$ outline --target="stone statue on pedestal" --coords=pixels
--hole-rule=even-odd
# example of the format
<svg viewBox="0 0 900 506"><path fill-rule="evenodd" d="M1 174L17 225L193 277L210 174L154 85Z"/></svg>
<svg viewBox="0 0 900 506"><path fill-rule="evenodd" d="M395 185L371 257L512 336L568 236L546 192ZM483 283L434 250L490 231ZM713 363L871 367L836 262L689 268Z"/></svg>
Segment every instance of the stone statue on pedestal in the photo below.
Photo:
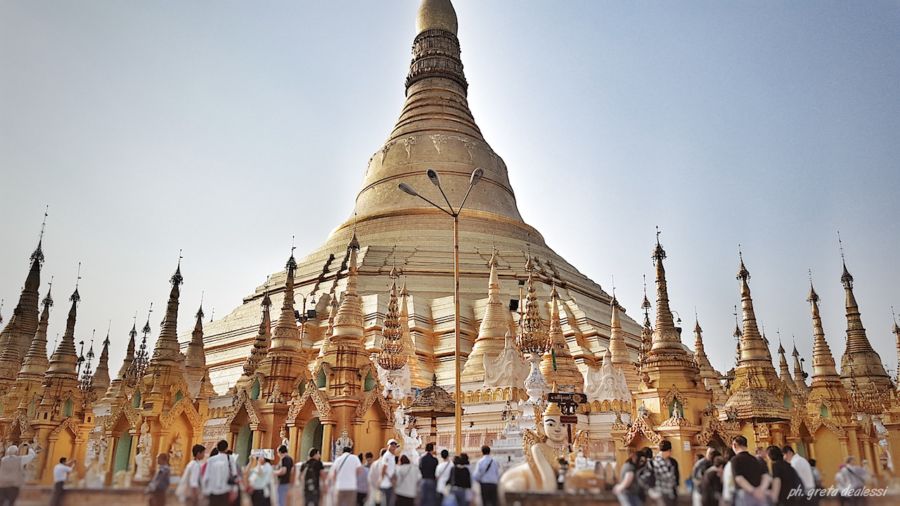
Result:
<svg viewBox="0 0 900 506"><path fill-rule="evenodd" d="M353 448L353 440L349 436L347 429L341 431L341 436L335 441L333 451L333 458L337 458L339 456L343 453L343 448L348 447Z"/></svg>
<svg viewBox="0 0 900 506"><path fill-rule="evenodd" d="M515 466L501 476L500 487L501 495L507 491L522 491L533 490L552 491L556 489L557 483L557 473L560 467L559 459L569 460L568 438L566 429L561 422L562 413L557 403L549 403L543 414L540 426L537 431L524 430L524 443L526 459L526 463Z"/></svg>
<svg viewBox="0 0 900 506"><path fill-rule="evenodd" d="M149 424L145 419L141 427L141 434L139 438L137 448L138 452L135 457L135 466L134 481L149 481L151 478L152 457L150 455L152 448L152 437L149 431Z"/></svg>

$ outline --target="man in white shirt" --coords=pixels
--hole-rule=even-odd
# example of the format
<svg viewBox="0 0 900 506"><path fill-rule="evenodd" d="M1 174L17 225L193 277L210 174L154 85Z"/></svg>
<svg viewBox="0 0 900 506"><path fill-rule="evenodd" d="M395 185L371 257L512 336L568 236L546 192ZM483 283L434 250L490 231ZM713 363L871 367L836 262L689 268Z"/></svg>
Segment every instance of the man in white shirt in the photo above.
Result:
<svg viewBox="0 0 900 506"><path fill-rule="evenodd" d="M482 506L498 506L498 492L497 487L500 475L500 470L499 465L490 455L491 450L489 446L482 446L482 452L483 456L477 463L472 479L478 482L480 486L482 501Z"/></svg>
<svg viewBox="0 0 900 506"><path fill-rule="evenodd" d="M797 473L803 485L804 489L807 493L815 488L815 481L811 466L805 458L796 454L791 446L788 445L781 448L784 455L784 460L788 462Z"/></svg>
<svg viewBox="0 0 900 506"><path fill-rule="evenodd" d="M217 443L216 448L218 453L208 459L201 483L204 494L208 496L209 502L209 506L229 506L229 496L234 487L232 476L236 476L235 465L226 453L228 446L227 441L222 440Z"/></svg>
<svg viewBox="0 0 900 506"><path fill-rule="evenodd" d="M77 461L75 460L67 461L66 457L62 457L57 465L53 468L54 486L50 504L52 506L60 506L62 502L62 498L64 486L69 474L73 469Z"/></svg>
<svg viewBox="0 0 900 506"><path fill-rule="evenodd" d="M380 473L381 479L379 486L382 496L382 501L381 506L394 506L395 502L394 489L394 484L396 476L396 454L399 449L399 443L394 439L390 439L387 443L387 450L380 460Z"/></svg>
<svg viewBox="0 0 900 506"><path fill-rule="evenodd" d="M358 457L352 454L352 447L343 447L342 455L337 458L333 463L329 472L329 481L333 486L336 491L336 506L355 506L357 501L357 478L361 471L361 463Z"/></svg>
<svg viewBox="0 0 900 506"><path fill-rule="evenodd" d="M183 503L189 506L198 506L200 499L200 486L201 462L205 457L206 448L202 445L197 444L192 447L193 460L188 463L184 470L177 490L177 494Z"/></svg>

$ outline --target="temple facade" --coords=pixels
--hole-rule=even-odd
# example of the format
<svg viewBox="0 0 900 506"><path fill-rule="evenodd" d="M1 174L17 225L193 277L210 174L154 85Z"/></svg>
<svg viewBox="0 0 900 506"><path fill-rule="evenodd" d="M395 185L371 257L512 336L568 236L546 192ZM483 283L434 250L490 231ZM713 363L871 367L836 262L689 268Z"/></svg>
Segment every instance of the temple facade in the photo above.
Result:
<svg viewBox="0 0 900 506"><path fill-rule="evenodd" d="M582 459L617 468L632 450L670 440L681 469L688 469L708 445L723 448L740 433L755 447L792 443L800 454L816 459L827 485L848 454L866 461L877 476L889 476L900 455L900 395L867 337L846 262L840 279L846 302L847 335L839 368L826 340L816 291L810 286L809 297L814 341L809 374L795 346L791 363L779 344L777 369L768 340L760 333L750 288L750 272L740 254L737 278L741 309L734 369L720 374L707 357L698 318L690 349L670 308L665 262L668 256L658 236L650 254L655 275L655 305L644 294L642 325L630 317L619 301L553 251L538 232L522 220L504 161L490 148L469 110L455 12L449 0L423 0L419 9L404 106L385 144L370 157L352 218L339 225L320 247L297 259L292 251L285 265L247 295L242 305L218 320L205 323L202 306L195 314L191 331L178 336L182 267L176 267L160 330L152 347L151 312L140 333L135 323L127 336L127 356L111 377L106 336L96 369L75 350L79 290L72 292L64 336L48 359L48 320L54 303L49 285L42 301L39 295L44 254L40 240L32 255L19 301L0 335L0 438L6 444L28 442L41 450L28 475L33 482L51 483L53 463L63 456L79 460L75 479L88 486L141 484L153 476L156 454L169 453L176 474L189 462L191 445L226 439L244 462L252 449L273 449L285 444L296 459L317 446L327 461L339 445L376 453L389 437L400 440L412 456L426 433L440 447L454 448L455 353L452 243L448 216L397 190L398 183L431 190L425 168L438 168L443 190L454 197L465 192L473 169L484 170L459 217L461 401L465 427L461 447L471 453L485 444L503 447L512 461L528 429L539 428L541 416L564 416L558 403L547 403L550 391L586 401L576 407L570 438ZM900 354L900 327L894 327Z"/></svg>

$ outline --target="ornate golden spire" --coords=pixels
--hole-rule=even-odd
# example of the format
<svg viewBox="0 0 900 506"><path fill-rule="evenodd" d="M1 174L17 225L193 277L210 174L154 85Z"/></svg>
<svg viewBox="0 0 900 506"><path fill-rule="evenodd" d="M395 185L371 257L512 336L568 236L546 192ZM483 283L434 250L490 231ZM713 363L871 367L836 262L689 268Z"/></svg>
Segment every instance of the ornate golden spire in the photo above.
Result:
<svg viewBox="0 0 900 506"><path fill-rule="evenodd" d="M66 329L61 340L57 346L49 361L49 365L48 370L45 376L45 380L56 377L65 378L77 381L77 364L78 356L75 347L74 331L77 318L77 306L80 301L80 296L77 285L69 300L71 304L67 319Z"/></svg>
<svg viewBox="0 0 900 506"><path fill-rule="evenodd" d="M396 268L392 268L390 272L391 285L390 285L388 306L382 329L381 349L377 359L378 364L382 369L394 371L402 368L407 363L408 357L404 349L401 332L398 301Z"/></svg>
<svg viewBox="0 0 900 506"><path fill-rule="evenodd" d="M792 352L793 362L793 381L799 392L804 394L808 392L808 386L806 382L807 373L804 371L801 358L795 344L794 343Z"/></svg>
<svg viewBox="0 0 900 506"><path fill-rule="evenodd" d="M292 252L286 264L286 277L283 300L280 314L273 331L270 345L269 352L276 350L300 350L301 346L299 330L296 321L294 305L294 287L295 271L297 266L292 247Z"/></svg>
<svg viewBox="0 0 900 506"><path fill-rule="evenodd" d="M868 339L861 318L861 314L853 290L854 279L847 269L842 244L838 235L841 248L842 265L843 269L841 280L845 290L845 296L847 327L847 334L846 348L841 360L841 379L847 389L852 391L858 388L865 390L871 389L881 394L889 391L893 388L890 378L884 369L881 357L872 347Z"/></svg>
<svg viewBox="0 0 900 506"><path fill-rule="evenodd" d="M610 304L610 311L611 315L610 324L610 333L609 346L607 350L610 354L610 363L615 367L622 371L625 377L629 390L633 392L639 388L639 379L635 365L628 350L622 330L620 316L619 312L621 307L615 295L615 289L613 289L613 294Z"/></svg>
<svg viewBox="0 0 900 506"><path fill-rule="evenodd" d="M360 341L364 338L363 332L364 318L362 310L362 302L358 292L358 253L360 246L357 238L354 234L348 247L349 253L347 283L346 288L341 299L337 314L335 319L332 339L344 339L349 338Z"/></svg>
<svg viewBox="0 0 900 506"><path fill-rule="evenodd" d="M663 261L666 257L665 251L661 245L659 239L660 232L657 226L656 237L656 244L652 257L654 261L656 273L657 298L656 305L656 326L653 333L650 355L661 353L681 355L687 354L682 345L680 337L674 323L674 318L669 306L669 300L667 290L667 283Z"/></svg>
<svg viewBox="0 0 900 506"><path fill-rule="evenodd" d="M19 382L29 380L40 381L47 371L49 364L47 356L47 333L50 309L54 303L51 295L52 285L52 279L42 303L43 308L40 317L37 331L25 356L22 366L19 371L15 381Z"/></svg>
<svg viewBox="0 0 900 506"><path fill-rule="evenodd" d="M318 357L320 358L325 356L326 352L330 346L331 339L334 332L334 323L339 307L338 299L337 296L331 296L329 304L329 313L326 330L322 343L319 350Z"/></svg>
<svg viewBox="0 0 900 506"><path fill-rule="evenodd" d="M109 339L109 328L107 334L103 342L98 364L96 369L93 375L91 384L94 394L94 399L100 399L105 393L110 385L110 379L108 361L110 340Z"/></svg>
<svg viewBox="0 0 900 506"><path fill-rule="evenodd" d="M900 389L900 325L898 325L896 317L893 306L891 306L893 321L893 333L895 334L896 338L897 351L898 361L897 380L896 381L898 389Z"/></svg>
<svg viewBox="0 0 900 506"><path fill-rule="evenodd" d="M192 338L188 345L185 355L185 364L186 368L194 368L202 370L206 365L203 337L203 319L205 315L202 306L202 301L195 315L195 326L192 332Z"/></svg>
<svg viewBox="0 0 900 506"><path fill-rule="evenodd" d="M541 372L549 381L554 382L564 391L583 391L584 385L584 377L578 369L565 338L561 325L559 305L559 297L555 284L551 288L551 306L548 336L550 343L549 349L544 353L541 365Z"/></svg>
<svg viewBox="0 0 900 506"><path fill-rule="evenodd" d="M780 378L785 384L791 392L796 392L797 388L791 375L788 363L786 358L785 351L782 344L779 339L779 347L778 347Z"/></svg>
<svg viewBox="0 0 900 506"><path fill-rule="evenodd" d="M177 325L180 291L180 286L184 282L180 270L181 255L179 251L179 258L176 270L170 279L171 288L164 317L160 327L160 333L155 345L148 370L158 369L162 367L171 368L176 366L182 359L177 334Z"/></svg>
<svg viewBox="0 0 900 506"><path fill-rule="evenodd" d="M7 324L0 333L0 386L4 387L14 380L22 364L22 361L37 330L38 320L40 272L44 259L42 248L42 239L45 227L47 214L45 211L38 244L30 257L30 267L17 304Z"/></svg>
<svg viewBox="0 0 900 506"><path fill-rule="evenodd" d="M407 363L409 367L411 382L412 386L422 385L422 380L420 379L419 364L417 357L416 345L413 339L409 325L409 293L405 281L400 291L400 317L399 315L401 334L401 340L404 347L404 351L409 358Z"/></svg>
<svg viewBox="0 0 900 506"><path fill-rule="evenodd" d="M740 264L737 278L740 282L743 328L741 335L741 358L738 366L749 365L758 367L775 377L775 371L771 359L771 355L765 341L759 331L749 284L750 274L743 261L742 252L739 252Z"/></svg>
<svg viewBox="0 0 900 506"><path fill-rule="evenodd" d="M549 349L551 345L547 328L539 312L539 305L534 284L534 273L533 262L529 256L525 266L528 271L528 276L526 284L526 295L523 315L519 322L516 338L516 346L522 353L540 357Z"/></svg>
<svg viewBox="0 0 900 506"><path fill-rule="evenodd" d="M468 382L473 381L480 382L484 381L484 356L497 356L503 351L505 335L510 331L511 318L508 309L502 301L500 294L501 287L497 270L498 263L496 250L494 250L489 261L490 272L488 282L488 298L477 336L462 372L462 382Z"/></svg>
<svg viewBox="0 0 900 506"><path fill-rule="evenodd" d="M267 289L265 293L261 304L262 310L262 314L258 332L249 355L243 365L243 375L248 378L254 375L259 364L265 356L270 344L272 335L270 310L271 306L271 300Z"/></svg>

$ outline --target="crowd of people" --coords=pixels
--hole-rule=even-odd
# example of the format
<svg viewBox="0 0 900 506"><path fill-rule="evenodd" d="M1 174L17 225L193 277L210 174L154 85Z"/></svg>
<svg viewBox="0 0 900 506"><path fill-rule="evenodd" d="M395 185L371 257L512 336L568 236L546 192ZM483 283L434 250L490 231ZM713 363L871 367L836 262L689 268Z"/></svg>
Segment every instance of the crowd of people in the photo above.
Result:
<svg viewBox="0 0 900 506"><path fill-rule="evenodd" d="M758 448L754 456L749 452L747 439L743 436L735 436L724 454L711 447L699 458L684 483L691 492L692 506L795 506L818 503L824 493L821 476L813 459L808 460L796 453L792 446ZM650 447L632 451L622 468L620 480L613 489L622 506L637 506L648 505L671 506L677 503L681 476L677 461L671 456L672 448L671 442L664 440L659 443L659 452L654 456ZM847 458L835 477L834 491L841 504L852 506L863 504L866 497L861 493L870 481L870 474L856 463L853 456Z"/></svg>
<svg viewBox="0 0 900 506"><path fill-rule="evenodd" d="M302 506L471 506L474 497L473 482L478 484L482 506L498 506L497 487L500 475L500 465L491 456L489 446L482 447L482 457L472 465L466 453L451 457L446 449L436 454L434 443L428 443L415 465L407 455L401 455L399 442L391 438L376 459L371 452L355 455L351 447L343 447L327 470L322 460L320 449L310 449L306 460L296 466L285 445L278 449L276 458L263 452L253 452L246 466L241 466L225 440L220 441L208 456L204 445L195 445L192 449L192 460L186 466L176 488L176 496L186 506L240 506L248 502L254 506L285 506L292 484L300 485ZM150 506L164 506L171 479L168 454L159 454L157 461L157 472L146 488Z"/></svg>

